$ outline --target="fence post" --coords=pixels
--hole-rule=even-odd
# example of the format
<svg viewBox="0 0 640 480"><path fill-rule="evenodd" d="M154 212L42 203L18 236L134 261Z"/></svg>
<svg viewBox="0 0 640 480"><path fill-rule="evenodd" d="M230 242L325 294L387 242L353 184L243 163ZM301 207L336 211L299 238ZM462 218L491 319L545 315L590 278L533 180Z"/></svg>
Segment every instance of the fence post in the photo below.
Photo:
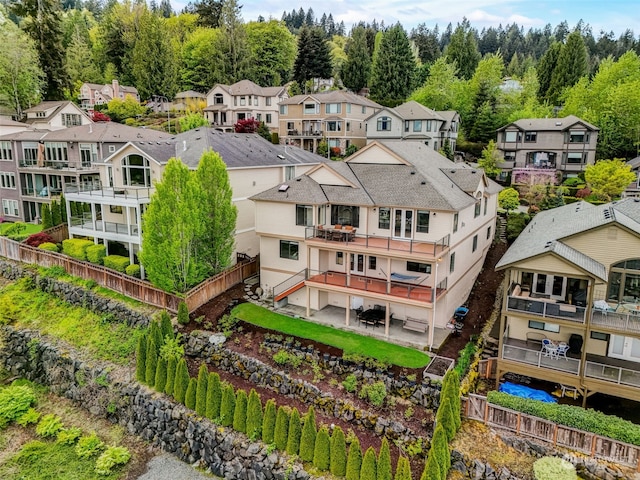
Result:
<svg viewBox="0 0 640 480"><path fill-rule="evenodd" d="M489 412L489 402L488 402L485 397L485 406L484 419L484 423L486 424L488 420Z"/></svg>
<svg viewBox="0 0 640 480"><path fill-rule="evenodd" d="M520 429L521 419L521 413L519 412L517 416L516 431L516 433L519 433Z"/></svg>

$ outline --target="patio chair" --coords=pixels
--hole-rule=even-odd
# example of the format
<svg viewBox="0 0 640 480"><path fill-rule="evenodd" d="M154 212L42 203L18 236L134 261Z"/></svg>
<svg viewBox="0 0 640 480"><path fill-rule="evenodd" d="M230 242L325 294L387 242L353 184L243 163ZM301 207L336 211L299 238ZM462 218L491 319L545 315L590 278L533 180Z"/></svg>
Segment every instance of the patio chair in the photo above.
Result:
<svg viewBox="0 0 640 480"><path fill-rule="evenodd" d="M566 361L567 359L566 353L570 350L570 349L569 345L563 342L558 345L556 352L556 357L560 357L561 356L565 358Z"/></svg>

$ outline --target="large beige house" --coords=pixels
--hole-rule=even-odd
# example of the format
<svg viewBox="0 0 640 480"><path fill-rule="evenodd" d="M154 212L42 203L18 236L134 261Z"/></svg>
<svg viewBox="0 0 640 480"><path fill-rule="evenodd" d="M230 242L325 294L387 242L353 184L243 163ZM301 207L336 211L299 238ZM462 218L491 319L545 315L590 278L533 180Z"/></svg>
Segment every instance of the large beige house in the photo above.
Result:
<svg viewBox="0 0 640 480"><path fill-rule="evenodd" d="M26 110L26 118L24 122L33 128L43 130L57 130L77 126L90 124L92 121L87 114L72 102L68 101L44 101L39 104Z"/></svg>
<svg viewBox="0 0 640 480"><path fill-rule="evenodd" d="M383 312L379 328L369 329L394 341L435 349L447 335L446 327L455 309L466 300L493 238L499 187L485 176L483 171L452 162L420 142L390 141L370 143L343 162L328 162L316 166L302 175L278 185L252 197L256 204L256 232L260 236L261 286L277 305L302 306L304 316L322 321L330 312L329 324L350 328L359 326L357 311L379 310Z"/></svg>
<svg viewBox="0 0 640 480"><path fill-rule="evenodd" d="M120 85L118 81L114 79L110 84L103 84L83 83L80 89L78 97L81 107L86 110L93 110L96 105L102 105L106 104L115 98L123 100L129 96L140 102L140 97L138 91L135 87Z"/></svg>
<svg viewBox="0 0 640 480"><path fill-rule="evenodd" d="M596 392L637 400L640 394L640 247L640 199L629 198L598 206L583 202L575 203L537 214L499 262L496 268L505 270L509 287L502 308L497 378L510 372L552 382L580 393L584 399ZM555 342L543 348L542 340Z"/></svg>

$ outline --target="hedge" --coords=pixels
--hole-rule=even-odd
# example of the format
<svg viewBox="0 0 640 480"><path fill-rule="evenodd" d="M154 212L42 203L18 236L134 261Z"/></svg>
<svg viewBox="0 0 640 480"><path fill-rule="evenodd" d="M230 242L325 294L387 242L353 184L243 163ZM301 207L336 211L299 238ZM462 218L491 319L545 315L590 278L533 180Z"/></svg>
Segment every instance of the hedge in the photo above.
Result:
<svg viewBox="0 0 640 480"><path fill-rule="evenodd" d="M54 243L46 242L39 245L38 248L48 251L56 252L56 254L59 250L58 246Z"/></svg>
<svg viewBox="0 0 640 480"><path fill-rule="evenodd" d="M69 256L78 260L85 261L87 260L87 256L86 249L95 243L89 240L73 238L74 239L67 239L62 241L63 249L63 253Z"/></svg>
<svg viewBox="0 0 640 480"><path fill-rule="evenodd" d="M105 267L110 268L122 273L126 273L126 267L130 265L129 258L123 256L117 255L109 255L104 257L103 261Z"/></svg>
<svg viewBox="0 0 640 480"><path fill-rule="evenodd" d="M106 255L106 246L101 244L94 244L86 248L86 256L88 261L94 264L103 265L103 260Z"/></svg>
<svg viewBox="0 0 640 480"><path fill-rule="evenodd" d="M141 268L139 264L129 264L125 269L125 273L130 276L137 278L141 278Z"/></svg>
<svg viewBox="0 0 640 480"><path fill-rule="evenodd" d="M638 446L640 446L640 426L626 420L591 409L585 409L568 405L543 402L514 396L502 392L492 391L487 394L487 402L538 417L569 427L586 431Z"/></svg>

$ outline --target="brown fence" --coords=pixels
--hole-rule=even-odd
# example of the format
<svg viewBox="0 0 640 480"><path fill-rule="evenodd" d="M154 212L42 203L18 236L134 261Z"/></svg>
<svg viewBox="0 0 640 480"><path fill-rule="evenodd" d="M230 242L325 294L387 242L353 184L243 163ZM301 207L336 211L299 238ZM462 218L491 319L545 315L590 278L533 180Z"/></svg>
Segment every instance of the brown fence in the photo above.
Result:
<svg viewBox="0 0 640 480"><path fill-rule="evenodd" d="M168 310L173 313L177 312L181 297L154 287L147 282L121 273L105 267L77 260L62 254L44 250L11 240L5 237L0 237L0 255L12 260L46 267L59 266L65 269L69 274L89 280L94 280L97 284L150 305ZM259 261L257 257L249 260L245 257L239 257L236 265L212 278L208 279L187 293L184 300L191 311L233 286L254 275L259 271Z"/></svg>
<svg viewBox="0 0 640 480"><path fill-rule="evenodd" d="M565 426L533 416L488 403L486 397L474 394L470 394L468 398L463 398L463 412L467 418L478 420L488 425L509 430L520 435L532 437L552 444L556 446L582 452L594 457L636 468L640 472L640 447Z"/></svg>
<svg viewBox="0 0 640 480"><path fill-rule="evenodd" d="M47 233L53 238L56 243L60 243L64 240L69 238L68 232L68 228L66 223L54 227L48 228L50 229L43 230L43 233Z"/></svg>

